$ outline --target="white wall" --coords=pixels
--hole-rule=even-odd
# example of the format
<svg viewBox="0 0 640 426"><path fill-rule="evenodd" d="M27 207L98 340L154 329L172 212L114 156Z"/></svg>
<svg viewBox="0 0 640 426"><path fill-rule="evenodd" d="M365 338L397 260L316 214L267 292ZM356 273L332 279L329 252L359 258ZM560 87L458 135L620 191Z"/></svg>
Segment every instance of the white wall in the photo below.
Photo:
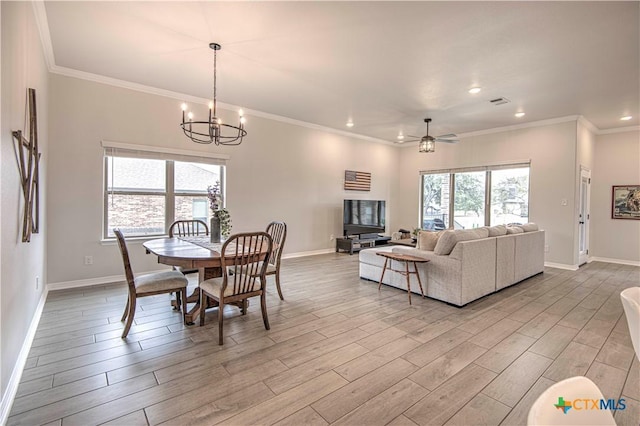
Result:
<svg viewBox="0 0 640 426"><path fill-rule="evenodd" d="M419 220L419 188L420 182L419 171L506 163L531 160L530 181L530 197L529 220L538 223L546 232L546 243L550 248L544 259L548 262L574 267L574 213L576 206L575 194L576 170L576 120L558 123L498 132L465 138L456 144L436 143L436 152L431 154L419 154L417 146L409 146L401 149L399 179L398 185L400 197L397 205L402 206L402 211L394 212L393 231L400 227L411 228L418 226ZM562 205L562 200L566 200L566 205Z"/></svg>
<svg viewBox="0 0 640 426"><path fill-rule="evenodd" d="M103 151L99 142L106 140L198 151L226 153L231 156L227 169L227 206L232 216L233 231L264 229L269 221L278 219L287 222L289 233L283 254L329 250L335 247L335 241L330 241L330 235L339 236L342 231L342 199L347 198L376 199L390 200L393 193L399 153L394 147L252 116L247 117L248 134L241 146L223 147L195 144L186 138L179 129L180 101L173 99L58 75L51 75L51 99L49 193L48 215L49 237L47 246L49 283L64 283L123 274L121 259L116 245L100 243L103 211ZM372 172L372 187L370 192L355 192L342 190L345 169ZM145 254L139 243L131 242L130 251L134 270L139 272L159 269L155 257ZM83 266L84 255L94 256L94 265ZM388 208L387 216L390 221L392 208ZM73 125L69 125L69 117L73 117ZM235 113L228 113L230 121Z"/></svg>
<svg viewBox="0 0 640 426"><path fill-rule="evenodd" d="M591 222L591 246L590 256L600 259L619 261L625 261L640 265L640 220L611 219L612 191L612 185L640 185L640 133L637 129L632 131L600 135L596 136L594 170L592 175Z"/></svg>
<svg viewBox="0 0 640 426"><path fill-rule="evenodd" d="M12 130L25 130L25 104L27 88L36 88L38 123L38 138L42 159L40 167L41 207L46 204L48 145L48 74L31 3L1 1L1 104L0 161L0 198L2 202L0 209L0 304L1 308L0 371L0 383L3 397L34 314L46 281L45 262L45 243L47 235L46 208L41 209L40 233L32 235L30 244L21 242L22 207L23 203L19 172L13 147ZM39 291L35 289L35 276L42 278Z"/></svg>

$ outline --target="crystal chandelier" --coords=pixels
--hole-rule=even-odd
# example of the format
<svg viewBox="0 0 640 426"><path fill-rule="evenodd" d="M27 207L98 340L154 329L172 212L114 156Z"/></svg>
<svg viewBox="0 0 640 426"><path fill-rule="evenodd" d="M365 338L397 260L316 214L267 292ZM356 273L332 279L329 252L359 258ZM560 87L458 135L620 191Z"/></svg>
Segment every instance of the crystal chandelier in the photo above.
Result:
<svg viewBox="0 0 640 426"><path fill-rule="evenodd" d="M223 123L221 119L217 116L216 82L217 64L217 51L221 49L221 45L217 43L210 43L209 46L214 52L214 70L213 99L209 104L209 116L208 121L193 121L193 112L187 112L187 103L182 103L182 122L180 125L185 135L194 142L202 144L229 145L239 145L247 134L244 125L246 120L241 109L239 112L239 125L235 126Z"/></svg>

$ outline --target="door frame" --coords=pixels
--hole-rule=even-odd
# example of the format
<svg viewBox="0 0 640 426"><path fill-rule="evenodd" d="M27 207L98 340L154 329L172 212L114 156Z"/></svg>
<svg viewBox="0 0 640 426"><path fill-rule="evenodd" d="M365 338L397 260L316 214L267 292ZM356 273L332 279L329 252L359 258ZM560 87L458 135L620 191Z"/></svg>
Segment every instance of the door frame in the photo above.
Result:
<svg viewBox="0 0 640 426"><path fill-rule="evenodd" d="M589 261L589 240L590 218L590 200L591 170L583 166L580 167L579 190L578 208L577 217L578 241L578 265L583 265ZM586 186L584 184L586 180Z"/></svg>

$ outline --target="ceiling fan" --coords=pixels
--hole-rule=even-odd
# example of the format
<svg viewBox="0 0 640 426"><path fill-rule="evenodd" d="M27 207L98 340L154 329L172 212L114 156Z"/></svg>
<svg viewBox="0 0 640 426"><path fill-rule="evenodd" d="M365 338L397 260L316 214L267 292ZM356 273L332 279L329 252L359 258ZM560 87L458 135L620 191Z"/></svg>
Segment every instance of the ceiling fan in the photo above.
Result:
<svg viewBox="0 0 640 426"><path fill-rule="evenodd" d="M435 142L453 143L457 143L459 140L456 134L448 134L442 135L435 137L429 136L429 123L431 122L431 118L425 118L424 121L427 125L427 131L426 135L422 137L408 135L410 136L408 137L415 138L404 142L408 142L419 141L419 152L423 153L435 152Z"/></svg>

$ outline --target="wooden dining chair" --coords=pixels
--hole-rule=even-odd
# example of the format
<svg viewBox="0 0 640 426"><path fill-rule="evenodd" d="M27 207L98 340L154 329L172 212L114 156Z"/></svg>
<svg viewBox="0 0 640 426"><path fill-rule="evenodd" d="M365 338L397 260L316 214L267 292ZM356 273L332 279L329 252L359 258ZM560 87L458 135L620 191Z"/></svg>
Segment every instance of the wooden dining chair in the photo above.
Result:
<svg viewBox="0 0 640 426"><path fill-rule="evenodd" d="M172 237L176 236L180 237L185 236L190 236L209 235L209 229L205 221L193 219L195 220L179 220L175 221L170 225L168 235ZM173 266L174 269L186 275L187 274L199 272L197 268L188 269L178 266Z"/></svg>
<svg viewBox="0 0 640 426"><path fill-rule="evenodd" d="M280 278L280 269L282 250L284 246L287 234L287 228L286 223L279 221L274 221L268 224L266 231L271 237L273 242L274 247L269 258L266 271L267 276L271 275L275 276L276 287L281 300L285 300L284 299L281 289Z"/></svg>
<svg viewBox="0 0 640 426"><path fill-rule="evenodd" d="M194 219L192 220L176 220L170 225L168 233L169 237L178 236L188 236L209 235L209 229L206 223L201 220Z"/></svg>
<svg viewBox="0 0 640 426"><path fill-rule="evenodd" d="M213 278L200 283L200 306L203 307L200 313L200 326L205 324L205 311L204 307L208 306L210 298L218 302L218 313L219 345L223 345L223 314L225 305L233 303L241 306L242 314L246 315L247 305L247 299L251 297L260 296L263 320L266 330L270 329L266 308L265 275L267 263L263 261L271 255L272 247L272 238L265 232L253 232L230 235L221 248L221 261L222 277Z"/></svg>
<svg viewBox="0 0 640 426"><path fill-rule="evenodd" d="M175 270L148 274L135 277L133 273L124 236L120 230L117 228L113 230L116 236L123 261L128 288L128 300L121 321L127 320L122 334L122 338L126 337L132 324L135 313L137 298L160 294L176 292L180 296L183 319L186 311L186 290L188 281L181 272ZM178 304L178 309L180 312L180 304Z"/></svg>

